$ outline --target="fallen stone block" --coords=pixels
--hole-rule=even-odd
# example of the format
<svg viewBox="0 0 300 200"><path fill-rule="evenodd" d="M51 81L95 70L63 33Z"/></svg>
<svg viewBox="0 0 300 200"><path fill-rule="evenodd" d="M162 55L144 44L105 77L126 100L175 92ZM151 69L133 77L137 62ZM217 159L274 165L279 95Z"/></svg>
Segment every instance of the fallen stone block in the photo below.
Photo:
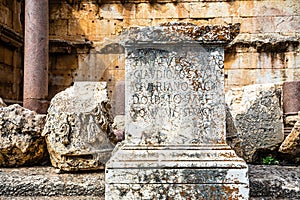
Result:
<svg viewBox="0 0 300 200"><path fill-rule="evenodd" d="M46 124L43 133L46 137L47 145L50 155L51 162L53 166L65 171L92 170L103 169L106 162L110 157L114 146L113 142L118 142L111 128L112 122L112 118L110 112L110 105L106 89L106 83L102 82L75 82L73 86L57 94L51 101L47 116Z"/></svg>
<svg viewBox="0 0 300 200"><path fill-rule="evenodd" d="M261 150L274 150L280 146L284 138L282 111L281 100L282 88L282 84L263 84L259 85L251 85L232 89L226 93L226 102L229 108L230 113L227 112L227 125L230 124L230 117L232 121L231 125L227 126L227 135L236 135L236 136L240 142L238 146L233 146L237 153L249 163L256 161L257 152Z"/></svg>
<svg viewBox="0 0 300 200"><path fill-rule="evenodd" d="M44 127L45 121L45 115L40 115L33 111L24 108L17 104L16 104L5 107L0 108L0 166L5 167L13 167L25 165L34 165L41 164L48 160L48 155L45 141L41 134Z"/></svg>

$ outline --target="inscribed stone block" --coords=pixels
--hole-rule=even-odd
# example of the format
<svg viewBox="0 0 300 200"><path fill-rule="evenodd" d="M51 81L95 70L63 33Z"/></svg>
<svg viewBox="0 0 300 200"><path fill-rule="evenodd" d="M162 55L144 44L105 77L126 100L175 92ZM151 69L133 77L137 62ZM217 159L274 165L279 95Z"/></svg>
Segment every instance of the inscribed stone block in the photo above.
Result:
<svg viewBox="0 0 300 200"><path fill-rule="evenodd" d="M248 188L247 167L244 161L236 156L235 152L225 143L225 103L224 80L224 52L223 45L231 40L236 34L234 26L227 27L215 26L199 26L183 23L168 23L157 27L133 28L129 30L125 45L126 58L125 95L125 142L117 146L112 157L106 166L106 199L157 199L161 198L184 199L190 198L201 199L212 199L216 198L225 199L248 199Z"/></svg>

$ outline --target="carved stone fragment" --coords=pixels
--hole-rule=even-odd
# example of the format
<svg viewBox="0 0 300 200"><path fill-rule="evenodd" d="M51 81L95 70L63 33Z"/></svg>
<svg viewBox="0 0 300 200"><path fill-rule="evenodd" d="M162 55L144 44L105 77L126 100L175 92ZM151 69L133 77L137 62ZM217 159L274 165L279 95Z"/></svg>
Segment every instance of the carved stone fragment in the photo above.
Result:
<svg viewBox="0 0 300 200"><path fill-rule="evenodd" d="M227 135L236 135L240 141L239 146L232 147L248 162L254 162L256 154L259 150L274 150L279 147L284 138L283 125L281 96L282 92L282 84L263 84L261 85L252 85L239 88L234 88L227 92L226 97L226 101L229 107L230 113L228 113L232 118L232 123L230 127L229 118L227 122Z"/></svg>
<svg viewBox="0 0 300 200"><path fill-rule="evenodd" d="M65 171L89 170L102 169L109 158L112 150L114 146L113 142L117 141L111 127L112 121L110 110L110 105L106 89L106 83L102 82L75 82L75 85L59 93L51 100L51 104L48 110L47 121L43 133L46 137L47 144L50 155L52 165Z"/></svg>
<svg viewBox="0 0 300 200"><path fill-rule="evenodd" d="M17 104L6 107L0 108L0 166L11 167L26 165L30 165L41 164L48 159L48 155L45 141L41 134L44 127L45 121L45 115L40 115L33 111L24 108Z"/></svg>

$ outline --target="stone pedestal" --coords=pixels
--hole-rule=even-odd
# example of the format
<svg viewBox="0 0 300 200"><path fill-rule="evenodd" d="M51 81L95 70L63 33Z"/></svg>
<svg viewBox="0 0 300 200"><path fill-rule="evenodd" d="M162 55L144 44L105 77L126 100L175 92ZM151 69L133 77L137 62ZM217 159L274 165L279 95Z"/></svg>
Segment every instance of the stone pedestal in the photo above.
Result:
<svg viewBox="0 0 300 200"><path fill-rule="evenodd" d="M225 111L224 68L223 64L224 54L223 46L234 38L238 32L239 26L206 26L200 27L189 24L165 24L158 27L134 28L129 31L126 45L126 80L125 111L126 115L125 142L117 147L106 166L106 191L105 196L107 200L114 199L248 199L248 187L247 166L245 162L235 154L226 143L225 136Z"/></svg>

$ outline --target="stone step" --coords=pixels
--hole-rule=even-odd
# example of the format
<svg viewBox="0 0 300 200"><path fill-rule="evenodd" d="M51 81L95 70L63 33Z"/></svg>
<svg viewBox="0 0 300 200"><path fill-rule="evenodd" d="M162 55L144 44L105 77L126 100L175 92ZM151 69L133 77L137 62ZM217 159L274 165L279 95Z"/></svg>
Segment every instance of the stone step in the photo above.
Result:
<svg viewBox="0 0 300 200"><path fill-rule="evenodd" d="M105 199L103 195L103 197L87 196L56 196L58 197L52 196L18 196L0 196L0 200L34 200L103 200Z"/></svg>
<svg viewBox="0 0 300 200"><path fill-rule="evenodd" d="M104 200L105 185L104 170L93 172L67 173L56 173L54 168L48 166L46 167L32 167L10 168L0 168L0 199L15 200L49 200L80 200ZM275 199L300 199L300 166L253 165L249 165L250 193L250 197L255 200L264 199L272 200Z"/></svg>
<svg viewBox="0 0 300 200"><path fill-rule="evenodd" d="M249 165L250 195L251 199L256 199L273 200L284 199L293 200L300 199L300 166L290 166L268 165Z"/></svg>
<svg viewBox="0 0 300 200"><path fill-rule="evenodd" d="M104 197L105 184L104 175L104 170L93 172L68 173L64 173L58 174L54 168L50 167L24 167L20 168L0 168L0 196L87 196Z"/></svg>

